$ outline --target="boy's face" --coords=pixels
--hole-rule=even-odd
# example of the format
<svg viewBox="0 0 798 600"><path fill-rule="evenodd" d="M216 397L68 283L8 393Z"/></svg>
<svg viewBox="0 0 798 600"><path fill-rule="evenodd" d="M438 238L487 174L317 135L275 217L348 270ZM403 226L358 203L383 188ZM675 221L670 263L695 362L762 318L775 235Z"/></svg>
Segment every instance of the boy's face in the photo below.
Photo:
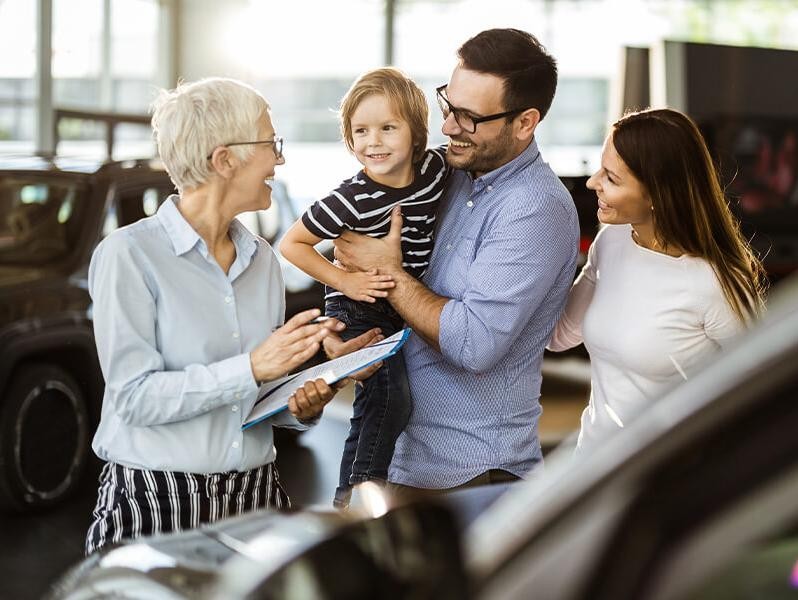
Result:
<svg viewBox="0 0 798 600"><path fill-rule="evenodd" d="M412 134L409 124L399 116L387 98L381 94L371 94L363 99L353 112L351 120L352 142L355 156L364 167L367 175L376 182L389 187L398 188L409 186L413 179L413 145Z"/></svg>

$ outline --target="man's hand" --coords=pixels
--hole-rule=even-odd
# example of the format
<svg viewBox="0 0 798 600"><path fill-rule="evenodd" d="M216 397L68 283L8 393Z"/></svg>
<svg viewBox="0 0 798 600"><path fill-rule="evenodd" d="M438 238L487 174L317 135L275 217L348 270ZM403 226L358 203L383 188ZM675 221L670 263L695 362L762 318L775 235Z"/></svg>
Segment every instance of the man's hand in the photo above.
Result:
<svg viewBox="0 0 798 600"><path fill-rule="evenodd" d="M315 418L321 414L325 405L333 398L339 387L331 388L323 379L319 378L314 381L309 381L305 382L304 386L292 394L289 398L288 406L289 410L296 419L306 421Z"/></svg>
<svg viewBox="0 0 798 600"><path fill-rule="evenodd" d="M388 294L387 290L391 288L395 285L390 275L378 275L377 270L373 269L366 272L357 271L353 272L342 271L342 273L339 285L335 286L341 292L349 298L353 300L372 303L376 302L376 298L385 298Z"/></svg>
<svg viewBox="0 0 798 600"><path fill-rule="evenodd" d="M334 241L336 258L350 270L365 271L377 270L381 273L390 275L402 271L401 233L403 221L400 207L396 206L392 211L390 232L384 238L374 238L364 235L346 231Z"/></svg>
<svg viewBox="0 0 798 600"><path fill-rule="evenodd" d="M330 334L324 340L323 346L326 354L331 359L340 357L385 339L379 328L374 328L352 339L345 342L336 334ZM382 366L382 362L378 362L368 367L349 376L347 379L353 379L359 381L365 380L376 372Z"/></svg>

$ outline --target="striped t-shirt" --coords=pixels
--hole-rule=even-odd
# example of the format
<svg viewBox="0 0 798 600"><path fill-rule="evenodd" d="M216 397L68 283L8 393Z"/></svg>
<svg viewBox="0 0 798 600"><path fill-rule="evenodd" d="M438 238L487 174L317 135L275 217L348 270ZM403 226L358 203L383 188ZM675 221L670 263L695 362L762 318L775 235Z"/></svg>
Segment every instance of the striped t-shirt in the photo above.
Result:
<svg viewBox="0 0 798 600"><path fill-rule="evenodd" d="M419 279L426 271L432 251L436 213L450 169L445 160L445 147L427 150L421 160L414 165L414 180L409 186L402 188L393 188L376 183L362 170L353 177L344 181L326 197L315 202L302 216L302 222L311 233L322 239L333 239L339 237L345 229L375 237L383 237L390 231L391 210L401 203L403 219L402 238L403 266L408 273ZM340 295L329 289L328 295Z"/></svg>

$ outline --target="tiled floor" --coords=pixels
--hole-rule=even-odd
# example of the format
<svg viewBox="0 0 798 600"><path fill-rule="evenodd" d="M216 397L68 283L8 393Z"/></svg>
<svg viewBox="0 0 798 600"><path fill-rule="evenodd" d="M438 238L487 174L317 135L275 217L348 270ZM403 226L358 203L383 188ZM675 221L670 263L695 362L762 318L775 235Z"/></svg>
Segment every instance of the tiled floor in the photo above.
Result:
<svg viewBox="0 0 798 600"><path fill-rule="evenodd" d="M95 501L96 485L99 464L95 464L77 496L58 509L37 515L15 516L0 515L0 599L21 600L40 598L55 579L82 557L82 545L89 517ZM328 408L321 423L295 440L290 438L278 440L278 467L284 484L295 505L329 504L337 481L338 466L347 426L348 405L345 396ZM571 359L548 361L544 374L542 401L544 411L540 426L541 438L545 446L551 446L576 427L587 396L585 363Z"/></svg>

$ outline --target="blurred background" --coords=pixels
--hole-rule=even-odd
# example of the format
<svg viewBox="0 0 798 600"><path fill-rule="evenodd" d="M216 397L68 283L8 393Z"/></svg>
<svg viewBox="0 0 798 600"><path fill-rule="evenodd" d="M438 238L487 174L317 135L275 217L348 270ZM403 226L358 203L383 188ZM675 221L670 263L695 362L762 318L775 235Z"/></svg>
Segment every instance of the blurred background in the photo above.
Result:
<svg viewBox="0 0 798 600"><path fill-rule="evenodd" d="M360 72L386 64L398 65L420 84L430 103L430 145L444 142L434 89L448 80L459 44L485 28L514 27L534 33L559 62L560 80L552 109L535 133L543 155L571 191L580 214L583 252L596 232L595 196L584 188L585 179L596 169L607 126L629 109L667 105L690 114L699 124L720 167L730 202L775 284L798 267L798 0L284 0L0 0L0 157L37 154L122 160L155 155L147 112L158 89L209 76L235 77L257 87L270 102L277 133L286 138L286 164L278 169L279 199L268 213L281 222L264 226L258 216L248 225L273 243L304 207L360 168L341 143L336 109L342 96ZM0 597L38 597L54 578L80 557L82 540L95 497L96 465L91 465L71 501L48 513L0 518L0 541L21 540L14 545L0 543ZM330 502L351 404L351 392L337 399L318 428L299 439L283 440L278 461L290 494L299 505ZM578 352L561 357L547 356L543 371L541 439L547 452L575 431L590 388L587 356ZM136 201L135 218L152 213L172 187L161 179L144 182L119 201ZM308 283L285 267L289 296L308 290ZM102 234L127 221L119 203L116 213L103 216ZM0 317L26 313L21 308L7 309L0 302ZM112 145L108 140L107 121L115 122ZM13 294L0 289L0 301Z"/></svg>
<svg viewBox="0 0 798 600"><path fill-rule="evenodd" d="M456 48L466 39L484 28L512 26L533 32L559 61L560 81L553 108L537 132L545 156L560 176L588 175L595 166L606 128L625 109L624 89L628 49L656 48L665 40L770 48L798 49L798 2L787 0L445 0L294 0L290 2L251 0L0 0L0 153L53 149L52 108L146 114L157 87L173 87L178 80L194 80L208 75L242 78L263 92L271 104L278 131L287 139L287 161L280 174L294 197L313 198L324 193L357 165L341 145L335 111L342 95L359 72L390 63L408 72L424 89L431 104L431 143L442 141L439 112L434 105L434 88L447 80L454 63ZM58 122L59 154L103 155L103 128L95 121L67 118ZM142 125L120 125L113 158L147 155L152 152L150 131Z"/></svg>

